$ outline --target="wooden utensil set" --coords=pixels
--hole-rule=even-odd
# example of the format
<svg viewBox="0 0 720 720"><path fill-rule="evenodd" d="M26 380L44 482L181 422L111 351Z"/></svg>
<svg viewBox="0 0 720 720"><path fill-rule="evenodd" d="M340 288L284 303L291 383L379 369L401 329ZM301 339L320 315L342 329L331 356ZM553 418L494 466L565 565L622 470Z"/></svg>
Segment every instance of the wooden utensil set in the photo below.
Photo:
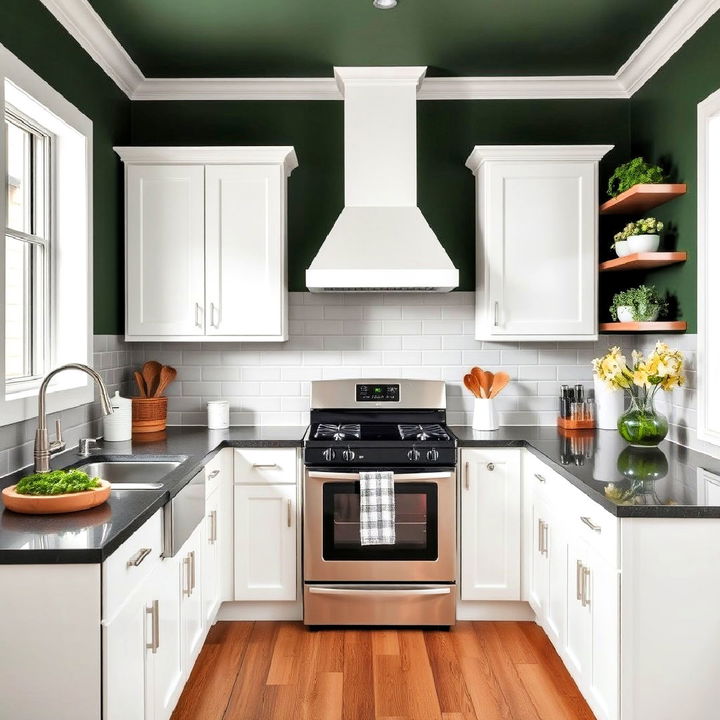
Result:
<svg viewBox="0 0 720 720"><path fill-rule="evenodd" d="M506 386L510 382L510 377L507 372L501 371L494 374L488 371L485 371L476 366L472 368L470 372L464 376L464 385L476 398L487 399L491 399L497 396Z"/></svg>
<svg viewBox="0 0 720 720"><path fill-rule="evenodd" d="M139 392L141 398L157 398L162 396L168 385L174 381L177 375L177 370L173 367L162 365L156 361L149 361L143 364L142 371L134 370L134 376Z"/></svg>

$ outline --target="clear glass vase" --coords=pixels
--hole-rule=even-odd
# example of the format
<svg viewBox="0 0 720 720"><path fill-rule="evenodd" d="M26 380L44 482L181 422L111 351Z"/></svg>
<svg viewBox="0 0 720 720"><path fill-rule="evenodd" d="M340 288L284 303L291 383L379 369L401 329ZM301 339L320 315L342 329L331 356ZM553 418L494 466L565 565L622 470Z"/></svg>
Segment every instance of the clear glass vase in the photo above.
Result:
<svg viewBox="0 0 720 720"><path fill-rule="evenodd" d="M664 415L656 411L654 404L654 394L643 391L640 396L630 395L630 406L618 420L618 429L622 437L633 446L642 447L648 447L657 446L668 434L668 420Z"/></svg>

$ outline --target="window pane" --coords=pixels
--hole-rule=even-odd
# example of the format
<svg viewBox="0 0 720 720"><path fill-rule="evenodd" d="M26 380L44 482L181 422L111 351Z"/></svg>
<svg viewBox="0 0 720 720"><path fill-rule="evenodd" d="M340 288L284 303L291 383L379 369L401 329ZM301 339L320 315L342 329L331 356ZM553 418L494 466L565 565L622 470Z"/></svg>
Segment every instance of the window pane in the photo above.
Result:
<svg viewBox="0 0 720 720"><path fill-rule="evenodd" d="M29 244L10 237L6 237L6 377L9 379L26 377L32 375L31 349L32 327L31 323L32 269L31 255L32 249Z"/></svg>
<svg viewBox="0 0 720 720"><path fill-rule="evenodd" d="M10 228L24 232L31 233L30 221L30 182L30 154L31 134L27 131L10 122L6 121L7 141L7 176L8 198L7 223Z"/></svg>

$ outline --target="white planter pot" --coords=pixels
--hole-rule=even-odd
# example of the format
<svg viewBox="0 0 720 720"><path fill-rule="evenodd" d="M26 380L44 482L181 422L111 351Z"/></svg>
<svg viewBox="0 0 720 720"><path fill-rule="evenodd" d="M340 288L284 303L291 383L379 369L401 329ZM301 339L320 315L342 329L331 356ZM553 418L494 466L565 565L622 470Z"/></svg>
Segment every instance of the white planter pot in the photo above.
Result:
<svg viewBox="0 0 720 720"><path fill-rule="evenodd" d="M476 398L474 402L474 408L472 426L473 430L486 431L493 431L498 429L497 414L495 410L494 399L490 399Z"/></svg>
<svg viewBox="0 0 720 720"><path fill-rule="evenodd" d="M617 430L617 422L624 409L624 392L621 390L614 390L594 375L594 390L596 410L596 427L599 429Z"/></svg>
<svg viewBox="0 0 720 720"><path fill-rule="evenodd" d="M618 306L617 311L618 321L624 323L634 322L638 321L634 309L630 306ZM641 322L652 322L656 321L659 315L659 308L655 307L653 313L648 317L642 319Z"/></svg>
<svg viewBox="0 0 720 720"><path fill-rule="evenodd" d="M615 242L615 250L618 257L623 257L631 253L631 251L627 240L623 240Z"/></svg>
<svg viewBox="0 0 720 720"><path fill-rule="evenodd" d="M660 237L659 234L646 234L644 235L637 235L629 237L626 242L628 243L630 253L654 252L658 250L660 241Z"/></svg>

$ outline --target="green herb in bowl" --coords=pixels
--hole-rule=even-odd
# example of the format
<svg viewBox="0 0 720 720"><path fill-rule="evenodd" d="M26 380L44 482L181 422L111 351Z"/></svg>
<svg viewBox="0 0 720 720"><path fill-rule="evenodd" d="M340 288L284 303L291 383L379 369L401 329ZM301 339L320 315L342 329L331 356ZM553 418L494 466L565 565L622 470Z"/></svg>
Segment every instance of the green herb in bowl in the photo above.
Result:
<svg viewBox="0 0 720 720"><path fill-rule="evenodd" d="M88 474L78 470L57 470L46 473L38 473L27 476L21 479L15 488L15 492L22 495L45 496L51 496L81 492L98 488L101 484L98 478L91 478Z"/></svg>

